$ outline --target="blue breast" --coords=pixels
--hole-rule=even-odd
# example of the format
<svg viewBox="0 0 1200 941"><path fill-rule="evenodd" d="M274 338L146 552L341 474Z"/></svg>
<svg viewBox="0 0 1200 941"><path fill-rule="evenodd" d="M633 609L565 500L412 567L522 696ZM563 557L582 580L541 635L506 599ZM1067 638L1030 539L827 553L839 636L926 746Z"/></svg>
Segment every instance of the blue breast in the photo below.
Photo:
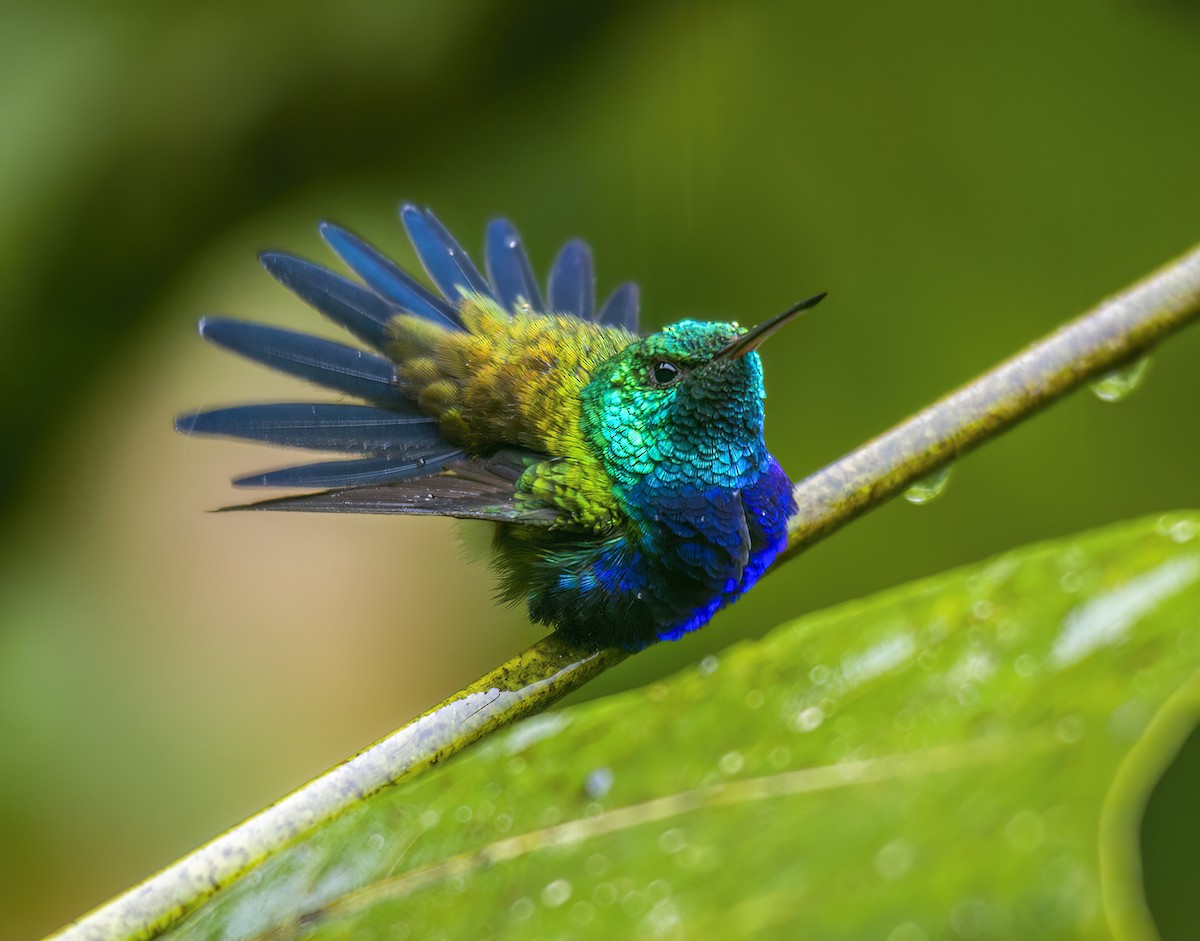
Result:
<svg viewBox="0 0 1200 941"><path fill-rule="evenodd" d="M795 510L791 483L775 459L764 451L761 463L742 472L743 487L668 485L652 474L624 494L638 538L623 537L609 544L595 557L594 584L602 591L634 597L650 614L649 635L629 645L642 647L653 640L674 640L708 622L715 612L747 591L769 566L786 542L787 520Z"/></svg>

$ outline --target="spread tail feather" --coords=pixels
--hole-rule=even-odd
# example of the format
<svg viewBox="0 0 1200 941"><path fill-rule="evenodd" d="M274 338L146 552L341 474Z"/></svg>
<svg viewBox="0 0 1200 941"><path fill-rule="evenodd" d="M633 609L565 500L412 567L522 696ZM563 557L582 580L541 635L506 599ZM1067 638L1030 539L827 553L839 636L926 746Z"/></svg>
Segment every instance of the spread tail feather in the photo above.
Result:
<svg viewBox="0 0 1200 941"><path fill-rule="evenodd" d="M269 367L371 404L283 403L242 405L179 415L175 428L182 433L227 436L277 445L354 454L349 460L325 460L242 476L233 481L237 486L328 487L332 490L251 505L263 509L307 509L328 512L430 513L543 523L557 517L552 510L517 508L513 470L500 455L474 461L441 435L437 418L422 412L396 380L396 364L386 357L394 341L391 323L400 314L414 315L449 330L464 330L459 310L465 293L484 295L512 311L525 304L536 313L548 310L637 332L637 285L623 284L596 313L591 252L582 241L569 242L559 254L549 276L545 302L516 229L504 219L493 220L486 231L486 278L431 211L406 204L399 214L422 265L443 296L431 291L357 235L329 222L320 224L321 236L363 283L356 282L310 261L282 252L264 252L259 260L276 281L383 356L317 337L261 324L218 318L202 319L199 332L208 341Z"/></svg>
<svg viewBox="0 0 1200 941"><path fill-rule="evenodd" d="M205 318L200 321L200 334L208 341L266 366L342 393L385 406L405 406L408 400L396 383L396 366L391 360L359 349L314 336L271 326L221 318Z"/></svg>

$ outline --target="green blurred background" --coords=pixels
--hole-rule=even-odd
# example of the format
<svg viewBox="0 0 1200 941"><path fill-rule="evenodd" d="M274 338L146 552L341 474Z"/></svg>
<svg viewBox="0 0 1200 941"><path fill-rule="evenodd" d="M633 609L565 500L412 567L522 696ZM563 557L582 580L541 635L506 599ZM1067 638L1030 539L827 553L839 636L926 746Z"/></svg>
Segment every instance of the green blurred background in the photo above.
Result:
<svg viewBox="0 0 1200 941"><path fill-rule="evenodd" d="M807 4L217 3L178 8L128 0L99 5L8 0L0 37L0 417L6 441L0 555L0 937L36 937L127 886L390 730L537 637L520 612L495 609L487 568L471 564L449 521L205 514L233 498L229 476L282 462L278 451L174 436L172 415L196 406L299 394L296 385L205 346L194 334L197 317L215 312L323 331L327 326L260 271L254 252L274 246L328 261L313 226L328 216L412 263L394 210L402 198L429 205L473 252L487 219L502 212L519 225L540 274L568 236L586 236L596 253L601 294L627 278L641 282L645 327L688 316L759 320L817 289L832 295L819 311L766 347L769 444L795 477L815 469L1200 239L1199 11L1188 2L1080 0L1066 2ZM646 652L594 683L587 696L644 683L801 613L1032 541L1197 502L1200 330L1191 330L1156 354L1144 390L1114 407L1081 393L961 463L945 497L924 508L892 504L791 564L699 634ZM1148 889L1165 934L1187 929L1194 889L1200 744L1194 739L1153 804L1146 836Z"/></svg>

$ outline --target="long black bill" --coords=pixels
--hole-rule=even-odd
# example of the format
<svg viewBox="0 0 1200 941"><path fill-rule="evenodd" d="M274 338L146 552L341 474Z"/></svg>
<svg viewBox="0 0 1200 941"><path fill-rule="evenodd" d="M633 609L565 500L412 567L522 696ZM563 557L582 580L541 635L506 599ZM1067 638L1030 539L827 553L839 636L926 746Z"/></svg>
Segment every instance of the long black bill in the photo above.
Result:
<svg viewBox="0 0 1200 941"><path fill-rule="evenodd" d="M799 315L817 305L828 295L825 291L797 303L765 322L758 325L734 340L716 355L715 359L736 359L758 348L766 339Z"/></svg>

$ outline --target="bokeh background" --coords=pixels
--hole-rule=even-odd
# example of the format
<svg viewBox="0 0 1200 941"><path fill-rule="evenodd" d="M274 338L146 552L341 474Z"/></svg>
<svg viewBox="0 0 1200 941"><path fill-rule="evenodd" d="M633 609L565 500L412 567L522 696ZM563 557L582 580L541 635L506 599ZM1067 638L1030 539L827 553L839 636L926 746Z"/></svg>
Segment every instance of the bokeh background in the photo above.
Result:
<svg viewBox="0 0 1200 941"><path fill-rule="evenodd" d="M515 220L542 274L562 241L582 234L595 248L601 294L627 278L641 282L646 327L689 316L759 320L817 289L831 292L822 308L766 346L769 444L794 476L813 470L1200 240L1198 81L1200 14L1189 2L1111 0L843 4L274 2L51 4L6 0L0 32L0 500L0 937L39 937L384 734L537 637L520 612L495 608L488 576L446 521L205 513L236 498L227 478L284 461L270 449L175 436L172 415L197 406L302 394L296 385L205 346L193 329L198 316L218 312L324 332L327 325L258 269L255 251L274 246L329 261L313 226L332 217L412 263L394 209L403 198L430 205L471 251L495 213ZM1200 329L1162 348L1140 393L1114 406L1080 393L960 463L945 497L925 507L891 504L786 567L703 632L635 657L584 692L590 697L652 680L798 614L1023 544L1197 502ZM1200 745L1194 739L1154 799L1145 834L1148 893L1167 936L1192 924Z"/></svg>

